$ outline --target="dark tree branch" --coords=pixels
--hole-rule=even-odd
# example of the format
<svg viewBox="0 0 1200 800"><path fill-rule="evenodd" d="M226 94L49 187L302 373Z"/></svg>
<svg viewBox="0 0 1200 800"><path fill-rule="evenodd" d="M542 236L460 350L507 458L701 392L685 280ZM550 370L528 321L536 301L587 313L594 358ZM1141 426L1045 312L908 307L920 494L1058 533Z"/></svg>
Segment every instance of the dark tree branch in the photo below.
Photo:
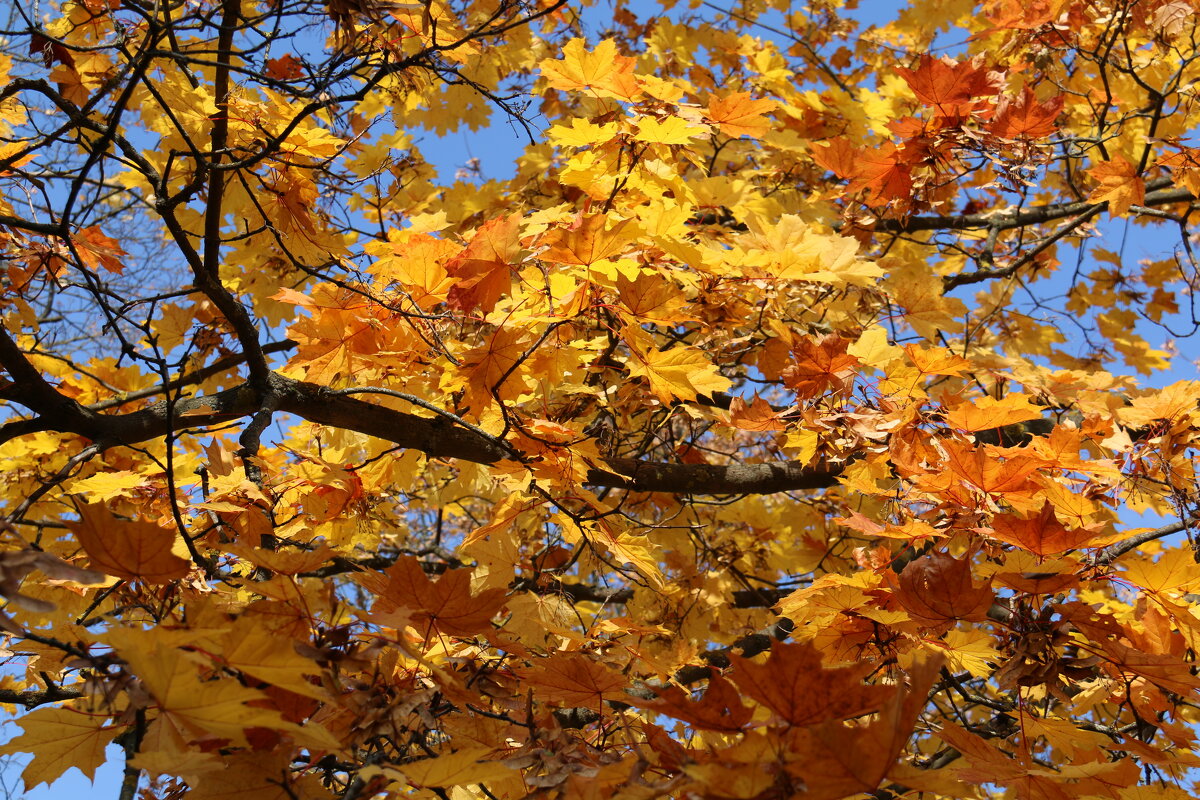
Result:
<svg viewBox="0 0 1200 800"><path fill-rule="evenodd" d="M458 459L486 465L513 458L511 452L473 430L457 426L443 417L429 418L372 404L324 387L269 374L270 394L278 399L277 410L319 424L363 433L408 449L417 449L431 458ZM180 430L227 423L260 411L260 394L248 384L209 395L180 399L169 406L164 402L129 414L101 415L57 393L47 384L54 398L43 391L10 393L10 397L39 413L37 420L20 420L0 425L0 443L35 429L75 433L107 446L136 444ZM586 479L588 484L646 492L686 494L757 494L825 488L835 485L842 468L834 466L813 468L794 462L716 465L650 462L629 458L613 458L591 466Z"/></svg>
<svg viewBox="0 0 1200 800"><path fill-rule="evenodd" d="M1069 203L1057 203L1018 209L1008 209L975 214L917 216L904 219L883 219L875 222L875 230L893 233L906 233L929 231L987 229L1006 230L1027 227L1070 217L1085 213L1095 205L1106 208L1108 203L1095 204L1085 201ZM1196 196L1185 188L1172 186L1172 180L1163 178L1149 182L1143 205L1149 207L1196 200Z"/></svg>

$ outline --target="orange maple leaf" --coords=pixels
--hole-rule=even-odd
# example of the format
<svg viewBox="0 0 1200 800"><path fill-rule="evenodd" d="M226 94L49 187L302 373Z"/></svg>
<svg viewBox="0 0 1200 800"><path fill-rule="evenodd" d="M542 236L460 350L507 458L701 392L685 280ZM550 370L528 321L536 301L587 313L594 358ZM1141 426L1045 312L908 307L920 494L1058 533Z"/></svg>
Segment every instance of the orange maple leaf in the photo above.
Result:
<svg viewBox="0 0 1200 800"><path fill-rule="evenodd" d="M1111 160L1099 163L1086 172L1100 183L1087 199L1091 202L1108 202L1110 215L1118 216L1127 212L1132 204L1143 204L1145 196L1145 182L1137 173L1137 167L1123 156L1117 155Z"/></svg>
<svg viewBox="0 0 1200 800"><path fill-rule="evenodd" d="M465 311L479 307L485 313L492 311L499 299L510 291L514 266L519 260L520 249L519 234L521 215L513 214L483 223L464 251L447 263L446 270L454 282L447 295L447 302L453 308Z"/></svg>
<svg viewBox="0 0 1200 800"><path fill-rule="evenodd" d="M84 265L91 268L102 267L111 272L119 274L123 272L124 266L120 259L127 255L117 240L103 234L97 226L91 226L77 231L71 238L74 247Z"/></svg>
<svg viewBox="0 0 1200 800"><path fill-rule="evenodd" d="M742 430L762 432L783 430L788 426L781 418L787 411L776 412L765 399L755 396L752 402L748 405L743 397L733 397L730 406L730 424Z"/></svg>
<svg viewBox="0 0 1200 800"><path fill-rule="evenodd" d="M954 354L947 349L938 347L924 348L916 343L905 344L904 349L909 359L919 372L928 375L959 375L970 368L971 362L964 358Z"/></svg>
<svg viewBox="0 0 1200 800"><path fill-rule="evenodd" d="M590 657L578 652L557 653L541 662L535 667L516 671L519 678L533 688L540 699L564 706L578 706L599 709L604 699L623 696L628 680L622 674Z"/></svg>
<svg viewBox="0 0 1200 800"><path fill-rule="evenodd" d="M868 204L877 204L907 197L911 194L913 183L910 166L903 160L893 144L887 142L880 148L855 148L842 137L824 143L824 147L815 147L810 151L814 161L842 178L851 181L846 191L853 192L866 190Z"/></svg>
<svg viewBox="0 0 1200 800"><path fill-rule="evenodd" d="M732 684L720 675L713 675L709 680L706 690L699 700L693 701L688 694L678 686L670 686L658 692L658 700L638 702L640 706L684 721L700 729L730 732L739 732L752 717L754 711L742 703L738 693Z"/></svg>
<svg viewBox="0 0 1200 800"><path fill-rule="evenodd" d="M908 613L922 622L940 624L958 620L981 621L985 619L994 595L990 583L975 584L969 561L956 559L948 554L935 551L908 564L900 574L896 598Z"/></svg>
<svg viewBox="0 0 1200 800"><path fill-rule="evenodd" d="M782 371L782 377L786 386L796 391L798 397L805 399L818 396L829 390L845 390L853 379L859 359L846 352L851 341L837 336L827 336L820 340L804 339L798 340L792 350L794 363Z"/></svg>
<svg viewBox="0 0 1200 800"><path fill-rule="evenodd" d="M619 254L636 234L636 227L627 220L620 220L608 228L608 218L603 214L585 215L566 229L556 229L543 236L539 243L549 246L541 255L542 259L562 264L574 264L589 266Z"/></svg>
<svg viewBox="0 0 1200 800"><path fill-rule="evenodd" d="M974 432L1000 427L1039 418L1042 414L1042 409L1032 404L1028 395L1013 393L998 400L989 396L972 399L958 406L945 415L946 422L953 427L963 431Z"/></svg>
<svg viewBox="0 0 1200 800"><path fill-rule="evenodd" d="M778 106L774 101L766 99L756 99L748 92L736 92L724 97L714 97L710 99L706 116L712 122L717 125L721 132L729 136L736 137L745 136L760 137L770 129L770 120L762 115L772 111Z"/></svg>
<svg viewBox="0 0 1200 800"><path fill-rule="evenodd" d="M804 800L834 800L873 792L895 767L897 759L911 736L918 715L926 704L929 690L939 673L941 660L932 659L916 663L908 672L907 688L894 690L891 697L870 721L853 726L834 719L814 726L797 728L787 733L786 742L790 752L805 755L787 764L787 771L804 781Z"/></svg>
<svg viewBox="0 0 1200 800"><path fill-rule="evenodd" d="M1068 529L1057 519L1052 505L1047 501L1039 514L1031 518L1024 518L1013 515L1000 515L993 518L991 536L1001 541L1021 547L1040 556L1050 556L1084 546L1099 535L1094 529L1086 528Z"/></svg>
<svg viewBox="0 0 1200 800"><path fill-rule="evenodd" d="M836 668L826 668L823 664L820 652L810 643L777 643L772 646L767 662L762 665L738 656L730 657L734 667L729 677L746 695L769 708L789 723L796 725L811 725L827 721L843 720L878 711L894 695L895 687L863 684L863 679L876 669L868 663Z"/></svg>
<svg viewBox="0 0 1200 800"><path fill-rule="evenodd" d="M1055 122L1064 105L1064 99L1061 94L1039 103L1032 88L1027 84L1019 98L1004 97L997 106L997 110L987 129L993 134L1006 139L1033 138L1042 138L1052 135L1057 129Z"/></svg>
<svg viewBox="0 0 1200 800"><path fill-rule="evenodd" d="M1200 195L1200 148L1188 148L1173 142L1173 145L1181 148L1179 152L1168 154L1157 159L1158 166L1169 168L1174 176L1193 194Z"/></svg>
<svg viewBox="0 0 1200 800"><path fill-rule="evenodd" d="M501 608L505 591L498 588L488 589L476 594L471 593L471 570L450 569L436 581L430 580L419 561L409 556L400 559L384 573L367 573L356 576L357 582L378 596L370 612L387 614L401 607L411 610L411 624L428 637L434 633L455 636L469 636L491 629L491 619Z"/></svg>

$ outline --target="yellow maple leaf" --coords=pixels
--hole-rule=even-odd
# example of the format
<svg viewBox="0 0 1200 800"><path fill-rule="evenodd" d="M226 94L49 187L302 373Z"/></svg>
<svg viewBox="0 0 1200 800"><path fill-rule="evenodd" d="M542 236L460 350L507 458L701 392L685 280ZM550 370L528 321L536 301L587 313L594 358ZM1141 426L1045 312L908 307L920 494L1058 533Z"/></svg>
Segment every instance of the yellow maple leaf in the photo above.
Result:
<svg viewBox="0 0 1200 800"><path fill-rule="evenodd" d="M586 90L598 97L608 97L624 100L632 100L641 93L640 83L633 73L635 59L619 54L615 43L612 39L603 40L593 51L587 52L584 39L572 39L562 50L563 59L545 59L538 65L551 88L570 90Z"/></svg>
<svg viewBox="0 0 1200 800"><path fill-rule="evenodd" d="M515 770L498 761L486 760L493 750L485 747L469 747L432 758L406 763L400 772L408 783L421 787L450 787L468 784L477 784L513 776Z"/></svg>
<svg viewBox="0 0 1200 800"><path fill-rule="evenodd" d="M635 139L652 144L685 145L705 132L704 128L693 126L680 117L672 116L661 120L650 117L641 117L637 123L637 132L633 135Z"/></svg>
<svg viewBox="0 0 1200 800"><path fill-rule="evenodd" d="M327 700L330 695L319 685L306 680L305 675L319 675L322 671L317 664L297 653L290 639L271 635L268 631L262 630L260 623L252 618L242 617L236 621L232 630L221 638L220 658L225 664L256 679L304 696L320 700Z"/></svg>
<svg viewBox="0 0 1200 800"><path fill-rule="evenodd" d="M1155 562L1148 556L1125 559L1123 578L1148 591L1157 594L1177 594L1193 589L1200 581L1200 566L1195 561L1194 555L1190 547L1176 547L1164 551Z"/></svg>
<svg viewBox="0 0 1200 800"><path fill-rule="evenodd" d="M64 485L64 489L69 493L87 495L89 500L106 500L114 497L128 495L130 490L146 484L146 476L127 470L118 471L97 473L89 477L72 481Z"/></svg>
<svg viewBox="0 0 1200 800"><path fill-rule="evenodd" d="M67 523L87 554L92 567L107 574L126 579L137 579L149 584L161 584L185 576L191 567L190 562L174 552L180 543L176 532L149 522L120 520L101 504L78 504L80 522Z"/></svg>
<svg viewBox="0 0 1200 800"><path fill-rule="evenodd" d="M940 640L922 640L925 649L945 656L948 666L955 672L965 671L976 677L986 677L992 675L993 665L1002 662L1001 654L992 646L992 635L983 630L974 629L969 631L957 630L950 631Z"/></svg>
<svg viewBox="0 0 1200 800"><path fill-rule="evenodd" d="M44 783L52 783L69 768L76 767L90 780L94 780L96 769L106 761L105 749L112 741L119 729L105 726L106 718L103 714L87 713L67 707L38 708L16 720L24 732L0 747L0 755L13 755L17 753L32 753L34 756L21 775L27 792Z"/></svg>
<svg viewBox="0 0 1200 800"><path fill-rule="evenodd" d="M726 391L733 382L722 376L701 350L685 346L678 346L665 351L650 348L644 352L636 352L626 361L631 377L643 377L647 379L651 389L663 404L669 404L673 398L689 401L695 400L698 394L711 395L715 392Z"/></svg>
<svg viewBox="0 0 1200 800"><path fill-rule="evenodd" d="M162 632L125 629L110 633L109 640L157 702L159 720L170 724L184 740L199 741L213 738L228 739L239 744L247 744L246 728L261 728L287 733L298 742L325 749L338 749L339 743L320 725L301 726L284 720L276 709L263 706L267 696L233 681L203 681L199 677L195 663L182 651L154 634Z"/></svg>

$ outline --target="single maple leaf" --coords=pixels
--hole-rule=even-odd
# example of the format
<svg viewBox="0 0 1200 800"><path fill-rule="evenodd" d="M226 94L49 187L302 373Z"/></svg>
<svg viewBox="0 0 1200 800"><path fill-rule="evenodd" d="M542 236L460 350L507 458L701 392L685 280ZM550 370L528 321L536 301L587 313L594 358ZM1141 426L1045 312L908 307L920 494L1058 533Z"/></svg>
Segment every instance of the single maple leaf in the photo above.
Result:
<svg viewBox="0 0 1200 800"><path fill-rule="evenodd" d="M597 97L609 97L625 101L631 101L643 92L638 78L633 74L636 59L618 54L615 41L605 38L593 51L588 52L583 39L575 38L563 47L561 60L545 59L538 65L551 88L578 91L585 90Z"/></svg>
<svg viewBox="0 0 1200 800"><path fill-rule="evenodd" d="M1111 160L1098 163L1086 172L1100 183L1087 199L1094 203L1107 202L1110 214L1117 216L1125 214L1133 204L1143 204L1145 196L1145 182L1137 173L1137 167L1122 155L1117 155Z"/></svg>
<svg viewBox="0 0 1200 800"><path fill-rule="evenodd" d="M451 568L436 581L430 580L417 558L403 557L384 573L367 573L356 576L356 581L375 594L377 598L371 609L372 613L389 613L400 607L411 610L410 623L427 637L433 635L470 636L491 629L491 620L502 606L505 589L490 588L473 595L471 588L471 570Z"/></svg>
<svg viewBox="0 0 1200 800"><path fill-rule="evenodd" d="M1058 95L1044 101L1038 101L1032 87L1026 85L1019 98L1005 97L999 102L995 115L987 127L992 134L1006 139L1043 138L1052 135L1057 129L1056 121L1064 106L1064 96Z"/></svg>
<svg viewBox="0 0 1200 800"><path fill-rule="evenodd" d="M185 741L224 739L240 744L247 744L247 731L257 728L286 733L298 742L306 740L314 747L335 749L338 745L325 728L315 725L304 727L285 721L275 709L263 707L264 695L235 681L201 679L191 654L174 645L174 641L161 629L147 631L126 629L110 634L108 640L155 701L157 718L163 726L174 729L172 734Z"/></svg>
<svg viewBox="0 0 1200 800"><path fill-rule="evenodd" d="M928 375L959 375L971 368L971 362L964 358L954 354L947 349L938 347L924 348L917 344L912 343L904 345L904 350L909 359L919 372Z"/></svg>
<svg viewBox="0 0 1200 800"><path fill-rule="evenodd" d="M658 699L653 701L638 701L638 706L679 719L699 729L734 733L742 730L753 714L753 710L742 703L737 691L729 681L719 675L713 675L709 680L703 696L698 700L692 700L689 694L676 685L658 691Z"/></svg>
<svg viewBox="0 0 1200 800"><path fill-rule="evenodd" d="M540 244L548 247L540 255L541 259L557 263L589 266L617 255L635 238L638 232L637 226L626 220L618 221L610 227L608 218L602 214L591 214L583 217L566 229L561 228L550 231L541 238Z"/></svg>
<svg viewBox="0 0 1200 800"><path fill-rule="evenodd" d="M1192 672L1195 665L1175 655L1144 653L1136 648L1116 640L1107 640L1100 643L1102 653L1109 666L1108 671L1123 680L1128 680L1124 676L1131 674L1141 677L1163 689L1181 696L1193 696L1200 687L1200 678Z"/></svg>
<svg viewBox="0 0 1200 800"><path fill-rule="evenodd" d="M102 267L111 272L119 274L123 272L124 266L120 259L128 255L121 247L118 241L103 234L97 226L91 226L77 231L71 238L74 247L84 265L91 268Z"/></svg>
<svg viewBox="0 0 1200 800"><path fill-rule="evenodd" d="M520 257L519 233L521 217L518 213L488 221L480 228L462 253L450 260L446 265L446 270L453 282L446 297L450 307L465 311L478 308L486 313L492 311L499 299L511 290L512 277Z"/></svg>
<svg viewBox="0 0 1200 800"><path fill-rule="evenodd" d="M688 316L680 312L687 302L678 287L670 280L661 275L647 272L642 272L632 282L623 274L618 274L617 281L618 294L621 306L640 321L654 322L660 324L675 324L689 320Z"/></svg>
<svg viewBox="0 0 1200 800"><path fill-rule="evenodd" d="M913 185L911 167L890 142L877 149L855 148L843 139L839 138L826 143L823 148L813 148L811 152L814 160L840 177L850 181L847 191L851 193L866 189L866 199L869 204L879 204L911 196Z"/></svg>
<svg viewBox="0 0 1200 800"><path fill-rule="evenodd" d="M532 689L539 699L565 707L579 706L599 710L605 698L622 697L629 680L619 672L599 662L595 657L579 652L558 652L538 662L536 667L516 670L517 676Z"/></svg>
<svg viewBox="0 0 1200 800"><path fill-rule="evenodd" d="M500 533L506 533L512 530L517 519L528 510L537 506L537 502L532 502L530 497L520 492L515 492L507 495L494 506L491 513L491 521L470 532L464 539L461 546L466 547L482 540L493 534Z"/></svg>
<svg viewBox="0 0 1200 800"><path fill-rule="evenodd" d="M1039 514L1031 518L1024 518L1013 515L998 515L993 519L991 536L1001 541L1021 547L1040 556L1050 556L1081 547L1098 537L1098 533L1094 529L1084 528L1067 529L1057 520L1053 506L1047 501Z"/></svg>
<svg viewBox="0 0 1200 800"><path fill-rule="evenodd" d="M1030 479L1033 474L1047 465L1043 460L1020 455L999 459L987 449L946 440L940 444L946 455L944 470L914 477L915 482L927 491L943 494L950 500L968 507L988 506L1001 498L1013 507L1028 508L1039 486ZM1040 502L1031 508L1041 508Z"/></svg>
<svg viewBox="0 0 1200 800"><path fill-rule="evenodd" d="M728 389L733 383L720 374L705 354L698 349L685 346L678 346L665 351L653 349L640 353L635 351L626 362L631 377L645 377L654 393L663 404L667 405L675 398L693 402L698 394L711 395Z"/></svg>
<svg viewBox="0 0 1200 800"><path fill-rule="evenodd" d="M1196 563L1193 551L1190 547L1174 547L1167 550L1153 560L1148 556L1123 560L1122 578L1147 591L1159 595L1172 596L1194 591L1200 586L1200 564Z"/></svg>
<svg viewBox="0 0 1200 800"><path fill-rule="evenodd" d="M896 598L903 608L920 621L939 625L959 620L980 621L985 620L994 595L989 581L978 585L973 579L969 560L959 560L945 553L935 552L910 562L900 574Z"/></svg>
<svg viewBox="0 0 1200 800"><path fill-rule="evenodd" d="M863 684L864 678L876 670L869 662L833 668L824 666L820 652L810 643L775 643L764 665L738 656L731 656L733 668L729 677L745 694L773 711L790 724L805 726L827 721L843 720L878 711L895 694L895 687Z"/></svg>
<svg viewBox="0 0 1200 800"><path fill-rule="evenodd" d="M826 141L814 143L810 150L811 156L816 163L843 179L851 179L857 172L858 167L857 158L860 149L854 147L845 137L837 137Z"/></svg>
<svg viewBox="0 0 1200 800"><path fill-rule="evenodd" d="M958 61L948 56L937 58L922 53L916 69L898 68L894 71L903 78L923 104L934 107L939 114L952 117L965 115L975 108L982 99L998 94L1002 86L1002 75L988 70L984 65L982 55L966 61Z"/></svg>
<svg viewBox="0 0 1200 800"><path fill-rule="evenodd" d="M1169 169L1179 182L1195 195L1200 195L1200 148L1188 148L1173 142L1175 147L1179 147L1181 151L1159 157L1157 161L1158 165Z"/></svg>
<svg viewBox="0 0 1200 800"><path fill-rule="evenodd" d="M845 352L851 341L837 336L826 336L819 340L799 339L792 348L793 364L782 371L782 376L785 386L795 391L799 399L806 399L816 397L831 391L842 391L848 388L853 380L859 360Z"/></svg>
<svg viewBox="0 0 1200 800"><path fill-rule="evenodd" d="M718 126L719 130L726 135L737 138L741 136L760 137L769 130L771 123L764 115L776 109L777 103L768 99L754 99L750 92L735 92L723 97L714 97L709 100L706 118Z"/></svg>
<svg viewBox="0 0 1200 800"><path fill-rule="evenodd" d="M126 496L130 494L130 490L145 485L147 481L146 476L129 470L99 472L89 477L71 481L64 486L65 490L72 494L87 495L89 500L98 501L108 500L118 496Z"/></svg>
<svg viewBox="0 0 1200 800"><path fill-rule="evenodd" d="M743 397L733 397L730 406L730 425L743 430L761 432L784 430L788 425L781 419L788 411L775 411L767 401L763 398L755 396L751 404L748 405Z"/></svg>
<svg viewBox="0 0 1200 800"><path fill-rule="evenodd" d="M328 700L330 695L320 684L308 680L306 676L320 676L322 671L316 662L300 655L293 645L293 640L262 630L259 620L244 616L235 621L231 630L220 637L219 660L224 666L235 669L255 679L315 700Z"/></svg>
<svg viewBox="0 0 1200 800"><path fill-rule="evenodd" d="M519 775L515 768L500 761L487 759L496 751L493 747L466 747L453 752L447 752L433 758L404 762L402 773L405 782L418 787L451 787L492 782Z"/></svg>
<svg viewBox="0 0 1200 800"><path fill-rule="evenodd" d="M369 270L378 278L384 290L398 283L411 301L420 309L427 310L446 300L449 290L457 283L448 273L447 266L451 259L460 252L460 248L449 240L423 234L409 237L405 241L386 244L368 252L381 257ZM460 293L465 293L467 289L461 288Z"/></svg>
<svg viewBox="0 0 1200 800"><path fill-rule="evenodd" d="M804 782L804 800L835 800L874 792L894 769L898 758L911 738L918 716L926 705L930 688L939 675L941 658L932 658L915 663L907 672L907 687L892 687L891 697L869 720L852 725L834 719L813 726L793 728L783 736L787 752L804 755L786 763L787 772Z"/></svg>
<svg viewBox="0 0 1200 800"><path fill-rule="evenodd" d="M972 432L997 428L1042 417L1042 409L1032 404L1028 395L1017 393L1012 393L998 400L989 396L971 399L956 407L945 415L946 422L952 427L965 431Z"/></svg>
<svg viewBox="0 0 1200 800"><path fill-rule="evenodd" d="M176 532L153 523L118 519L104 505L78 503L77 508L80 521L66 523L87 554L91 566L95 569L118 578L139 580L148 584L162 584L185 576L191 568L191 562L176 553L176 549L182 550L182 544Z"/></svg>
<svg viewBox="0 0 1200 800"><path fill-rule="evenodd" d="M279 57L266 60L264 73L267 77L277 80L295 80L304 77L303 63L293 55L289 53Z"/></svg>
<svg viewBox="0 0 1200 800"><path fill-rule="evenodd" d="M54 707L33 709L15 721L24 731L0 747L0 755L11 756L20 753L31 753L33 757L26 766L21 776L26 791L32 791L42 783L52 783L69 768L76 767L90 780L94 781L96 769L107 760L105 751L120 728L105 726L106 714L88 712L68 707Z"/></svg>

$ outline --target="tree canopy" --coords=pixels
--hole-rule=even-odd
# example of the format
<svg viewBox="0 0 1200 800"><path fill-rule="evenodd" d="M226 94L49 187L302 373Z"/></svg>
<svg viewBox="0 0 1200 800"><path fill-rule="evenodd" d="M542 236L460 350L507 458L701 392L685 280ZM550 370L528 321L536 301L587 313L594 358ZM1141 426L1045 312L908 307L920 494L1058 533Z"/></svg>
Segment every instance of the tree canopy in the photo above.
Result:
<svg viewBox="0 0 1200 800"><path fill-rule="evenodd" d="M20 729L0 753L25 753L29 789L76 767L91 776L115 742L125 754L121 799L576 798L1174 800L1196 796L1200 568L1195 548L1200 385L1182 353L1197 352L1198 0L915 0L888 19L849 0L591 4L586 0L67 0L53 7L17 0L0 47L0 586L6 647L0 698ZM445 155L464 135L478 154L512 130L528 142L510 169Z"/></svg>

